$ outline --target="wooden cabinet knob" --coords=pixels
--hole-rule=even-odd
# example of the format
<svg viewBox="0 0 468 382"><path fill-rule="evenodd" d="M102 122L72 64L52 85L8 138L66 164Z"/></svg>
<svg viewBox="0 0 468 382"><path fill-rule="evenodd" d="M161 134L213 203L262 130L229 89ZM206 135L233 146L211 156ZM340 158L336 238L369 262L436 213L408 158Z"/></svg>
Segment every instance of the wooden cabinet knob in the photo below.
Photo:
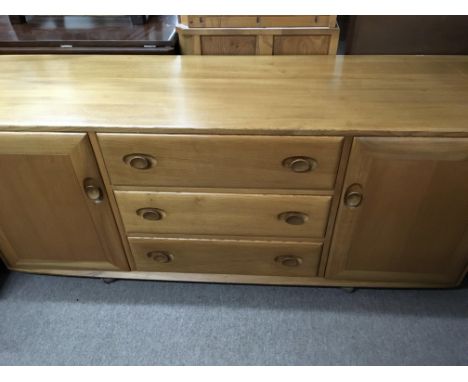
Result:
<svg viewBox="0 0 468 382"><path fill-rule="evenodd" d="M303 156L297 156L293 157L289 157L283 160L283 166L290 169L292 171L298 173L303 173L312 171L316 168L318 164L316 160L312 158Z"/></svg>
<svg viewBox="0 0 468 382"><path fill-rule="evenodd" d="M145 154L131 154L127 155L123 158L124 162L133 168L136 169L140 170L144 170L148 169L152 167L156 164L156 160L152 156Z"/></svg>
<svg viewBox="0 0 468 382"><path fill-rule="evenodd" d="M289 211L288 212L284 212L278 215L278 219L283 221L288 224L293 225L303 225L308 219L309 218L307 214L301 212Z"/></svg>
<svg viewBox="0 0 468 382"><path fill-rule="evenodd" d="M157 208L141 208L136 211L137 215L138 215L147 220L155 221L162 220L166 215L165 211L162 210Z"/></svg>
<svg viewBox="0 0 468 382"><path fill-rule="evenodd" d="M346 191L344 198L344 202L347 207L352 208L356 208L360 206L363 200L362 186L359 184L351 184Z"/></svg>
<svg viewBox="0 0 468 382"><path fill-rule="evenodd" d="M104 195L102 190L99 184L95 179L91 178L86 178L83 183L84 190L87 196L92 202L97 204L98 203L102 202L104 198Z"/></svg>
<svg viewBox="0 0 468 382"><path fill-rule="evenodd" d="M164 251L153 251L147 253L147 257L159 263L169 263L173 261L174 257L171 253Z"/></svg>
<svg viewBox="0 0 468 382"><path fill-rule="evenodd" d="M277 256L275 259L276 262L284 266L289 267L296 267L301 265L302 263L302 258L297 256L289 255L284 255L280 256Z"/></svg>

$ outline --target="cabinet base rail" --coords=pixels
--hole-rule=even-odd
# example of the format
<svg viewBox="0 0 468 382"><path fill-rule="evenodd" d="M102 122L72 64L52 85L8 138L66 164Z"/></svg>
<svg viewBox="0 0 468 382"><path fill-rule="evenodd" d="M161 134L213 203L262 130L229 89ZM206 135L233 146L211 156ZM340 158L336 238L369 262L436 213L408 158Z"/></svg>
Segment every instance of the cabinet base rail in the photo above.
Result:
<svg viewBox="0 0 468 382"><path fill-rule="evenodd" d="M163 281L217 283L290 286L305 286L328 287L357 288L395 288L399 289L424 288L430 289L433 288L440 289L455 288L461 285L464 279L464 275L455 283L432 283L410 282L356 281L328 279L320 277L295 277L273 276L261 276L226 274L178 273L166 272L116 271L71 270L59 269L32 269L10 268L11 271L45 275L68 276L108 279L119 280L117 279Z"/></svg>

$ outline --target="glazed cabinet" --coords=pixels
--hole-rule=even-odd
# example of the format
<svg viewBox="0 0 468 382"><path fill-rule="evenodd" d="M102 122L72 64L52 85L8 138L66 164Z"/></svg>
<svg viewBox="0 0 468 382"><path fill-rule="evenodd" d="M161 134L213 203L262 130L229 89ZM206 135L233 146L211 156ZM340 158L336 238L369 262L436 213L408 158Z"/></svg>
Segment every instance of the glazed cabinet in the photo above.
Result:
<svg viewBox="0 0 468 382"><path fill-rule="evenodd" d="M456 138L354 138L336 222L326 274L326 278L346 280L454 284L462 277L468 263L468 139Z"/></svg>
<svg viewBox="0 0 468 382"><path fill-rule="evenodd" d="M0 245L3 259L9 267L17 269L52 269L129 270L113 215L111 211L89 139L86 133L58 133L0 132Z"/></svg>

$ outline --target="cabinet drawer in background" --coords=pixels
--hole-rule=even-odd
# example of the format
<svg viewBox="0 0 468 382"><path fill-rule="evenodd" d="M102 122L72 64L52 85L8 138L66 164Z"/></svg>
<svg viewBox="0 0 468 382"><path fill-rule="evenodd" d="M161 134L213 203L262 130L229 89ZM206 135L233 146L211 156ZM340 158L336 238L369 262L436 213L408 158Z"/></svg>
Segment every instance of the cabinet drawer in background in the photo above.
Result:
<svg viewBox="0 0 468 382"><path fill-rule="evenodd" d="M258 241L242 240L188 239L147 238L130 237L129 239L136 266L137 271L173 272L194 273L214 273L256 275L299 276L316 276L320 260L322 243L304 242Z"/></svg>
<svg viewBox="0 0 468 382"><path fill-rule="evenodd" d="M181 16L181 23L185 23L192 28L243 28L250 27L254 28L265 27L333 27L336 23L336 16L322 15L318 15L314 16L310 15L278 16L215 16L208 15L204 16Z"/></svg>
<svg viewBox="0 0 468 382"><path fill-rule="evenodd" d="M115 185L185 187L257 188L288 189L306 189L329 190L333 189L342 145L342 137L309 137L233 136L114 134L98 134L99 140L111 181Z"/></svg>
<svg viewBox="0 0 468 382"><path fill-rule="evenodd" d="M324 237L331 197L327 196L241 194L213 193L157 192L130 191L116 191L115 194L127 233L153 233L227 235L235 235L289 237Z"/></svg>

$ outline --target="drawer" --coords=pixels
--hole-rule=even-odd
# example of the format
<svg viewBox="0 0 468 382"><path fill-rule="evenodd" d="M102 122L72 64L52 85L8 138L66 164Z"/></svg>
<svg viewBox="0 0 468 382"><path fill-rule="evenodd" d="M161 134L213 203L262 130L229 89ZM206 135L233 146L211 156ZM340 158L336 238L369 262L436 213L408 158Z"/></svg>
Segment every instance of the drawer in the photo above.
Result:
<svg viewBox="0 0 468 382"><path fill-rule="evenodd" d="M332 27L336 24L336 16L320 15L315 16L309 15L283 16L210 16L182 16L185 22L192 28L243 28L250 27L254 28L263 27Z"/></svg>
<svg viewBox="0 0 468 382"><path fill-rule="evenodd" d="M190 239L142 238L130 237L129 239L136 266L137 271L200 273L211 273L257 275L298 276L316 276L320 259L322 247L322 243L302 242L258 241L240 240Z"/></svg>
<svg viewBox="0 0 468 382"><path fill-rule="evenodd" d="M183 187L201 187L296 189L333 189L342 145L342 137L295 137L174 135L114 134L98 134L99 140L112 183L116 185Z"/></svg>
<svg viewBox="0 0 468 382"><path fill-rule="evenodd" d="M248 235L286 237L324 237L331 197L325 196L240 194L164 192L117 191L115 193L127 233L153 233L227 235Z"/></svg>

